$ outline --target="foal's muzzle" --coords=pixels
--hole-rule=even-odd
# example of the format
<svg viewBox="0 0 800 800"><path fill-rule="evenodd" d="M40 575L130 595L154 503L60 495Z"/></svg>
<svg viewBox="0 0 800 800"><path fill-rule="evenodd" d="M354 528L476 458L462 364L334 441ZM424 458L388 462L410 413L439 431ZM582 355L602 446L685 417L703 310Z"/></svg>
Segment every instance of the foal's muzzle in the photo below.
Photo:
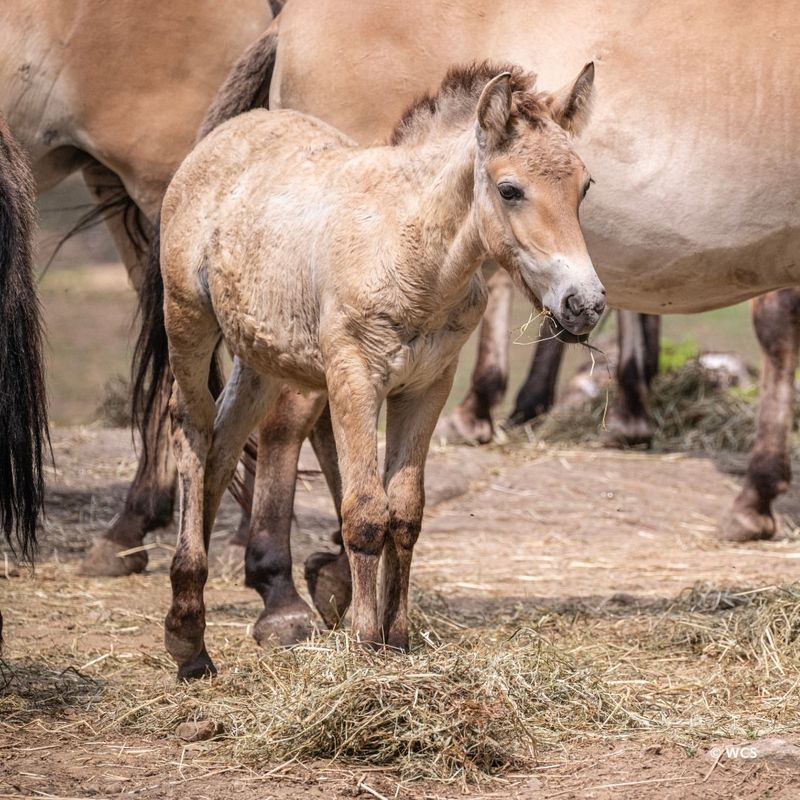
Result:
<svg viewBox="0 0 800 800"><path fill-rule="evenodd" d="M557 320L566 332L576 337L585 337L595 326L599 320L606 306L606 294L604 289L590 294L573 291L566 292L557 315Z"/></svg>

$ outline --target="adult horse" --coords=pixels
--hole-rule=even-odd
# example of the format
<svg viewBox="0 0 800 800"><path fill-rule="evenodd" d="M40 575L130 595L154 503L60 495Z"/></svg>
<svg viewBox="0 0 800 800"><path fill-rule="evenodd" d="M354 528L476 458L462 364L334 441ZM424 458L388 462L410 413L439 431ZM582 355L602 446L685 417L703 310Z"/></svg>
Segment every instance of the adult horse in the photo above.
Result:
<svg viewBox="0 0 800 800"><path fill-rule="evenodd" d="M45 191L76 170L81 172L98 205L95 216L106 220L135 288L141 290L142 261L163 194L175 168L190 149L208 106L236 58L266 27L272 18L266 0L239 0L234 11L216 0L175 0L169 4L152 0L4 0L0 9L0 109L20 144L30 155L38 192ZM171 522L174 502L175 467L166 438L157 436L160 414L153 414L146 433L148 461L141 461L123 510L83 564L89 574L122 574L143 569L147 560L144 552L119 558L116 553L140 544L145 533ZM269 84L269 70L259 75L262 95ZM163 393L157 401L165 407Z"/></svg>
<svg viewBox="0 0 800 800"><path fill-rule="evenodd" d="M43 454L48 438L39 311L33 268L32 232L35 220L33 176L25 156L0 116L0 523L8 543L29 561L33 559L36 537L36 524L43 500L44 484L42 470ZM0 647L2 643L2 616L0 612Z"/></svg>
<svg viewBox="0 0 800 800"><path fill-rule="evenodd" d="M800 285L800 85L794 78L794 53L800 40L800 19L781 1L713 0L699 7L687 0L666 5L647 0L611 6L598 0L554 4L508 0L465 0L456 8L444 0L384 3L366 13L360 4L333 0L292 0L283 13L269 104L312 112L364 142L381 137L415 88L434 86L452 60L507 58L536 69L548 83L560 81L573 58L595 59L598 69L598 119L582 146L597 182L583 211L588 241L613 306L649 313L690 313L731 304L777 288ZM786 485L788 466L784 445L789 415L785 402L778 420L772 419L769 407L760 417L759 446L750 463L746 485L724 527L731 538L763 537L775 530L769 502ZM789 290L755 305L756 327L766 351L764 383L788 400L798 337L792 332L798 318L796 296ZM488 301L501 312L485 326L506 335L502 315L510 289L501 274ZM358 78L365 62L370 64L369 90ZM779 330L787 334L777 339L763 332ZM376 88L383 103L369 102Z"/></svg>
<svg viewBox="0 0 800 800"><path fill-rule="evenodd" d="M539 70L550 84L564 78L564 65L575 57L596 58L600 72L599 124L584 142L598 182L583 211L588 237L614 304L649 313L700 311L740 301L778 287L800 284L796 252L800 242L797 206L800 177L800 88L793 78L793 43L800 40L799 22L778 0L757 4L716 0L699 7L687 0L666 7L647 0L611 7L597 0L564 5L508 0L464 0L457 8L444 0L413 0L370 7L342 0L293 0L280 15L277 51L272 33L250 47L227 82L204 128L259 102L246 97L257 64L274 66L269 105L313 113L365 144L388 137L398 114L418 90L435 87L451 62L487 58L513 60ZM330 486L339 493L329 421L316 400L285 391L262 426L259 453L259 473L263 478L246 556L246 581L260 591L277 636L284 642L297 638L292 615L300 600L292 584L289 535L299 441L307 431L329 446L318 448ZM751 461L750 474L732 515L733 531L756 536L772 521L764 505L785 481L785 461L773 446L786 430L786 415L767 423L770 444ZM314 603L328 624L336 623L350 599L350 579L346 554L317 553L306 562L306 576ZM797 351L797 337L788 336L774 349L782 364L766 378L786 385L787 368ZM508 290L501 271L490 283L489 307ZM792 325L791 303L774 305ZM161 321L149 319L156 336ZM369 81L363 81L364 64L369 64ZM771 125L761 124L769 112Z"/></svg>
<svg viewBox="0 0 800 800"><path fill-rule="evenodd" d="M210 534L219 501L232 477L244 443L287 384L328 396L342 479L342 532L353 578L353 630L362 641L408 648L407 598L412 551L422 522L424 465L432 432L452 385L459 350L481 318L487 298L481 266L490 255L537 306L573 335L586 335L605 308L605 292L596 275L580 231L578 209L591 181L566 132L581 129L588 113L594 70L589 64L562 94L537 91L533 77L516 66L483 63L449 72L434 96L424 96L401 117L388 145L365 148L315 118L292 111L255 111L226 122L202 140L180 167L164 198L161 226L161 257L170 363L175 377L172 410L181 493L181 525L171 572L174 600L166 620L166 643L184 679L215 671L204 644L204 587ZM209 389L209 369L221 338L235 355L232 374L216 403ZM379 476L376 428L382 403L387 402L387 450L384 478ZM378 564L383 555L382 598L378 601Z"/></svg>

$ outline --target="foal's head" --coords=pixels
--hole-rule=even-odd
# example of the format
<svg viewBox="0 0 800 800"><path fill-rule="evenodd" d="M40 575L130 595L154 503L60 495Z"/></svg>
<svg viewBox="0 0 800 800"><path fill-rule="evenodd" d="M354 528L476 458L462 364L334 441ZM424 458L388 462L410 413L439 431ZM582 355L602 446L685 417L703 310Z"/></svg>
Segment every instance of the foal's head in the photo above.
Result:
<svg viewBox="0 0 800 800"><path fill-rule="evenodd" d="M588 64L573 83L553 95L533 91L534 78L516 67L498 70L485 82L477 104L475 184L475 204L481 237L490 254L506 269L534 304L544 306L568 332L578 335L589 333L605 307L605 291L596 274L580 228L579 207L591 183L590 174L572 146L569 134L580 132L588 117L594 73L593 64ZM487 78L488 64L477 65L464 79Z"/></svg>

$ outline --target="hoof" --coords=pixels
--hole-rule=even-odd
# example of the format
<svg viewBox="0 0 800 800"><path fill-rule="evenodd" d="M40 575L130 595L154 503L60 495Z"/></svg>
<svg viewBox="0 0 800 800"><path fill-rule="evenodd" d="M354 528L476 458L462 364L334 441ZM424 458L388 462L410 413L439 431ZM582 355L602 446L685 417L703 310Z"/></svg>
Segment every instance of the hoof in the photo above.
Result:
<svg viewBox="0 0 800 800"><path fill-rule="evenodd" d="M494 436L494 429L491 419L479 419L469 412L457 407L451 414L440 419L436 427L434 435L434 440L444 444L461 444L478 445L491 443Z"/></svg>
<svg viewBox="0 0 800 800"><path fill-rule="evenodd" d="M120 577L145 571L148 561L147 552L143 550L129 555L121 556L117 554L129 549L104 537L96 541L80 566L79 573L84 576L99 577Z"/></svg>
<svg viewBox="0 0 800 800"><path fill-rule="evenodd" d="M607 422L607 429L602 433L601 440L604 446L614 448L623 448L644 446L648 448L651 447L654 434L652 423L647 418L623 418L616 416L612 413Z"/></svg>
<svg viewBox="0 0 800 800"><path fill-rule="evenodd" d="M305 576L308 589L314 604L328 628L333 629L339 625L351 602L352 590L349 562L345 553L318 552L309 556L305 563Z"/></svg>
<svg viewBox="0 0 800 800"><path fill-rule="evenodd" d="M180 666L177 674L178 680L186 682L206 677L217 675L217 671L204 646L201 651L195 658Z"/></svg>
<svg viewBox="0 0 800 800"><path fill-rule="evenodd" d="M387 638L385 643L385 647L406 653L409 652L410 648L409 636L407 632L403 634L394 632L391 632Z"/></svg>
<svg viewBox="0 0 800 800"><path fill-rule="evenodd" d="M761 513L749 508L734 508L726 516L721 524L721 539L732 542L743 542L772 539L776 532L776 525L774 517L769 513Z"/></svg>
<svg viewBox="0 0 800 800"><path fill-rule="evenodd" d="M318 628L316 619L310 608L300 600L299 603L279 610L268 611L264 610L259 617L253 629L253 637L260 646L266 649L281 646L289 646L308 639Z"/></svg>

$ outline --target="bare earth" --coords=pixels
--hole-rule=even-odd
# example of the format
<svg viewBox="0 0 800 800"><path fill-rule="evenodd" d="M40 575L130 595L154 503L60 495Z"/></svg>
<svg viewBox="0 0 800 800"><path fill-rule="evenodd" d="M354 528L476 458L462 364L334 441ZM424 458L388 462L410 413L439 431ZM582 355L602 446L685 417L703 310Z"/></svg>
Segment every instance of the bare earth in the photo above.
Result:
<svg viewBox="0 0 800 800"><path fill-rule="evenodd" d="M743 461L673 454L624 453L594 449L549 449L533 446L435 449L429 460L428 518L415 554L414 579L417 590L437 592L456 612L508 615L522 608L558 608L577 602L599 609L608 604L644 604L675 597L696 584L753 589L798 581L800 488L781 499L782 531L780 540L735 546L718 541L715 524L735 494ZM6 563L6 576L0 574L0 608L4 611L6 644L0 668L0 694L16 670L25 672L32 710L8 723L0 713L0 797L284 798L303 797L462 797L463 786L400 784L391 773L323 763L253 769L208 767L207 751L171 737L133 738L99 719L91 703L65 703L53 712L53 698L36 698L35 665L66 675L99 676L103 661L149 658L163 672L172 669L163 652L160 627L169 599L168 565L174 532L163 531L148 539L150 567L146 574L118 580L86 579L75 575L78 559L119 508L136 463L128 431L81 428L55 431L56 472L51 476L47 526L42 535L42 560L34 578ZM700 742L695 752L670 744L599 738L594 742L548 750L526 776L510 776L468 792L472 797L567 798L800 798L800 760L723 758L710 760ZM224 640L247 640L247 628L261 609L257 596L241 585L240 554L227 552L221 542L239 521L233 501L225 500L214 543L222 558L214 562L207 594L209 650ZM336 518L311 455L304 454L298 495L294 553L299 579L306 554L329 545ZM124 680L119 670L103 680Z"/></svg>

